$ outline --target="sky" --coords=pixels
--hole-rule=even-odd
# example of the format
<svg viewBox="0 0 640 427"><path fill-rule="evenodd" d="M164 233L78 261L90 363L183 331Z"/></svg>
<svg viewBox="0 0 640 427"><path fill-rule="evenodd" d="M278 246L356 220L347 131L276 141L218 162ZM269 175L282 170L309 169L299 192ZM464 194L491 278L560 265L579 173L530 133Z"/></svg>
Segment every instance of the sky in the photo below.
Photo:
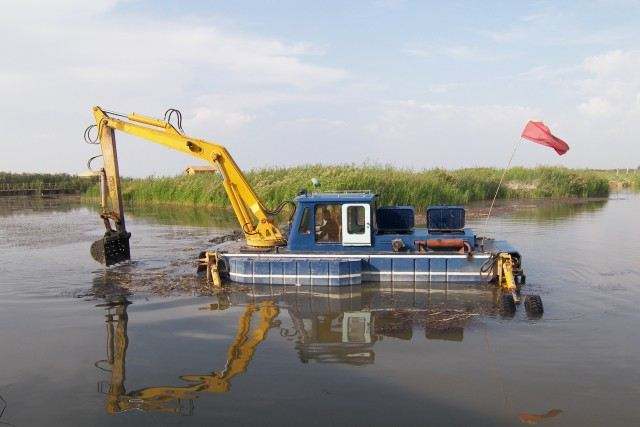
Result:
<svg viewBox="0 0 640 427"><path fill-rule="evenodd" d="M404 1L400 0L338 1L201 1L87 0L13 1L0 0L0 130L0 170L79 173L86 169L86 159L98 153L98 147L83 143L83 129L92 122L91 107L97 104L108 110L161 117L168 107L182 110L186 134L225 145L243 169L315 163L381 164L409 168L504 166L527 120L542 120L572 148L562 157L551 149L527 142L519 146L514 165L557 165L600 168L638 167L640 159L640 1ZM117 135L121 173L127 176L176 175L199 160L126 135Z"/></svg>

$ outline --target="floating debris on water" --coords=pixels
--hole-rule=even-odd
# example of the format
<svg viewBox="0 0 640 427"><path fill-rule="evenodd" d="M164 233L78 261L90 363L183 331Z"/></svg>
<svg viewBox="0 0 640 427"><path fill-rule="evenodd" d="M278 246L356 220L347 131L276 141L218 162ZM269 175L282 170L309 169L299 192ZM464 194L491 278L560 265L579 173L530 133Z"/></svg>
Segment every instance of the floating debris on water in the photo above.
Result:
<svg viewBox="0 0 640 427"><path fill-rule="evenodd" d="M523 412L518 415L520 421L524 423L534 425L546 420L552 418L556 417L562 413L563 411L559 409L550 409L547 413L541 414L534 414Z"/></svg>

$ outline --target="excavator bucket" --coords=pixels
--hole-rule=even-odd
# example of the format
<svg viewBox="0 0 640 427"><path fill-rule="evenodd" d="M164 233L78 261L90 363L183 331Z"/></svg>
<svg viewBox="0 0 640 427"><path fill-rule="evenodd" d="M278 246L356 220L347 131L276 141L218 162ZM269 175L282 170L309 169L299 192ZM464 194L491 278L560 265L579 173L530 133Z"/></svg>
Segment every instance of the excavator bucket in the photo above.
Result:
<svg viewBox="0 0 640 427"><path fill-rule="evenodd" d="M129 240L132 233L117 231L107 231L104 236L104 237L96 241L91 245L90 252L94 260L107 266L130 260L130 251Z"/></svg>
<svg viewBox="0 0 640 427"><path fill-rule="evenodd" d="M125 217L115 138L114 129L103 124L108 118L103 111L98 108L94 108L94 114L98 131L98 136L103 162L103 167L100 172L101 205L102 211L100 216L104 222L106 231L103 237L92 244L90 250L91 255L96 261L108 266L130 260L130 249L129 240L132 234L126 231L125 222ZM89 142L95 143L89 138L85 135ZM90 160L88 166L90 167Z"/></svg>

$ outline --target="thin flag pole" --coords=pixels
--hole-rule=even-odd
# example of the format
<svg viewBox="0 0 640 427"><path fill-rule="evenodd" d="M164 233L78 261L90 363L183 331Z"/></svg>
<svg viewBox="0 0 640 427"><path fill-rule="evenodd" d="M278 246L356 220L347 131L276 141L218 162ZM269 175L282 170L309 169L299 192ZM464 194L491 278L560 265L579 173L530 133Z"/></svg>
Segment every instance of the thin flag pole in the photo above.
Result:
<svg viewBox="0 0 640 427"><path fill-rule="evenodd" d="M506 166L503 171L490 206L488 214L485 220L484 228L483 230L483 234L487 232L489 219L491 215L496 199L506 174L510 167L515 154L523 138L520 138L515 144L510 157ZM484 242L485 236L483 235L482 240L482 246L484 246Z"/></svg>

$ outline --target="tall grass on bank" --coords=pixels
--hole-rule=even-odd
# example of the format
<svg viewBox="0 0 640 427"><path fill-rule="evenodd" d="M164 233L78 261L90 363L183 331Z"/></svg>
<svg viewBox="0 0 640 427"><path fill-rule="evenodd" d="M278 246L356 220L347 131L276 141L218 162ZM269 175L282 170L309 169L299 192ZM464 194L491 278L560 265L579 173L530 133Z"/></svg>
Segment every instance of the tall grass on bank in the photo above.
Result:
<svg viewBox="0 0 640 427"><path fill-rule="evenodd" d="M407 204L419 207L434 204L460 204L492 198L500 178L501 170L492 168L477 168L448 171L441 169L417 171L381 166L365 166L345 165L337 166L310 165L284 168L270 168L251 170L245 175L266 205L273 206L284 200L290 200L303 188L310 189L310 180L314 177L321 181L320 191L370 190L380 195L382 205ZM576 170L554 167L518 168L509 169L498 197L503 199L553 197L600 197L609 195L609 184L607 179L587 170ZM123 180L123 196L126 202L141 203L167 203L221 207L229 204L218 174L207 174L194 176L158 177ZM87 197L98 197L98 189L96 185L87 192Z"/></svg>
<svg viewBox="0 0 640 427"><path fill-rule="evenodd" d="M58 174L40 173L20 173L0 172L0 188L23 189L61 188L79 192L84 192L97 183L97 178L88 178L80 177L63 173Z"/></svg>
<svg viewBox="0 0 640 427"><path fill-rule="evenodd" d="M609 181L611 187L618 189L631 189L636 191L640 191L640 169L625 169L603 170L598 170L594 172L603 177Z"/></svg>

